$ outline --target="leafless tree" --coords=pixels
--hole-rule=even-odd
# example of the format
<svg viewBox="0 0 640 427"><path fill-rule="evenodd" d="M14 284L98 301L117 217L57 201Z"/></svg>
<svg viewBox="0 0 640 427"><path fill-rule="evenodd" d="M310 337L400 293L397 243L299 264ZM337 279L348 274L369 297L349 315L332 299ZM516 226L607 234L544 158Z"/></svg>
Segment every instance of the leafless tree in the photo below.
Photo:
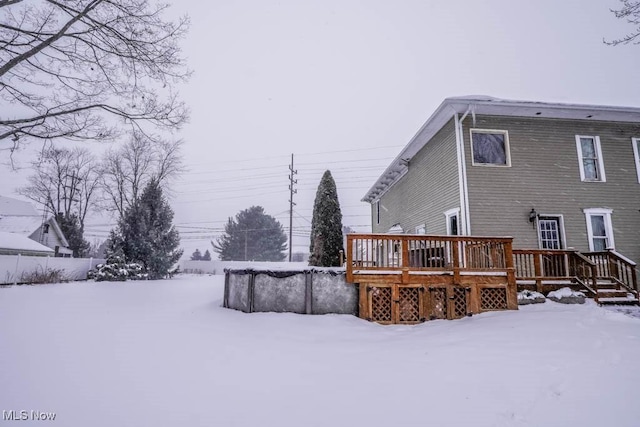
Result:
<svg viewBox="0 0 640 427"><path fill-rule="evenodd" d="M172 129L182 126L189 112L173 91L174 85L187 79L189 75L178 44L190 25L188 18L183 17L173 22L164 18L168 4L156 4L146 0L0 0L0 99L10 108L0 111L0 149L13 151L22 140L63 138L83 140L100 140L114 137L123 126L116 118L139 131L151 132L150 128L165 127Z"/></svg>
<svg viewBox="0 0 640 427"><path fill-rule="evenodd" d="M623 37L622 38L610 41L605 40L604 42L609 45L630 44L628 43L636 44L640 44L640 1L634 0L620 0L623 6L619 9L610 10L615 14L616 18L623 19L634 26L634 30Z"/></svg>
<svg viewBox="0 0 640 427"><path fill-rule="evenodd" d="M82 229L87 214L95 204L99 180L96 161L87 149L81 148L68 149L51 147L42 151L39 160L33 163L34 174L29 177L29 184L19 189L18 192L44 207L49 214L56 215L61 213L68 218L73 214L77 215Z"/></svg>
<svg viewBox="0 0 640 427"><path fill-rule="evenodd" d="M139 132L133 132L130 141L119 149L110 151L106 155L100 172L101 178L101 187L104 192L108 209L116 211L121 218L126 210L138 198L144 188L152 178L156 179L165 190L172 179L178 176L184 169L180 150L183 144L181 140L168 141L151 137Z"/></svg>

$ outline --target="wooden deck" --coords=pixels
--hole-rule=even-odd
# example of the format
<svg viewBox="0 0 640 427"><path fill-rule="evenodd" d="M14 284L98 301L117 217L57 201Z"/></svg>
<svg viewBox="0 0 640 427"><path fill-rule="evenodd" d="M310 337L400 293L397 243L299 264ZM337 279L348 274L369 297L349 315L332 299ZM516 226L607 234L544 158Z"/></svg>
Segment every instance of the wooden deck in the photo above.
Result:
<svg viewBox="0 0 640 427"><path fill-rule="evenodd" d="M517 309L517 294L511 238L457 236L395 235L385 234L348 234L347 239L347 264L346 281L359 284L359 317L382 323L415 323L438 318L452 319L486 311L497 310Z"/></svg>
<svg viewBox="0 0 640 427"><path fill-rule="evenodd" d="M492 237L373 234L349 234L347 238L346 281L359 285L359 317L385 324L410 324L432 319L452 319L487 311L517 309L517 291L527 289L545 293L567 286L584 291L599 303L639 303L639 297L635 263L614 251L587 253L567 250L512 249L512 239Z"/></svg>

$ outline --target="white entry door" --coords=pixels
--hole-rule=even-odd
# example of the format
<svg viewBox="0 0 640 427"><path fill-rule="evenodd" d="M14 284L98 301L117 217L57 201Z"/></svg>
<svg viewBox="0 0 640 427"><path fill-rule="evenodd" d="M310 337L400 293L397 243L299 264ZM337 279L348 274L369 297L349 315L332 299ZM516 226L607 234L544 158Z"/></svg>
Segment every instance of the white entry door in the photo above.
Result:
<svg viewBox="0 0 640 427"><path fill-rule="evenodd" d="M538 219L538 230L540 245L540 249L562 249L564 245L562 234L561 223L559 217L550 217L540 216Z"/></svg>

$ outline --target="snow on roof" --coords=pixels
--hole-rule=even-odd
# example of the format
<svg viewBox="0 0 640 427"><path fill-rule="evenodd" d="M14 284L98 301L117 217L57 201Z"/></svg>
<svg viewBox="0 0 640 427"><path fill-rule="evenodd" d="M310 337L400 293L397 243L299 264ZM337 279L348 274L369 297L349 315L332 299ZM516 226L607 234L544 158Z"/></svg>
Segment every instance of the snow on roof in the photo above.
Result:
<svg viewBox="0 0 640 427"><path fill-rule="evenodd" d="M38 216L0 216L0 231L5 232L20 234L28 236L37 230L42 224L42 218Z"/></svg>
<svg viewBox="0 0 640 427"><path fill-rule="evenodd" d="M31 203L7 197L0 195L0 216L38 216L38 213Z"/></svg>
<svg viewBox="0 0 640 427"><path fill-rule="evenodd" d="M479 114L520 117L565 119L593 121L631 122L636 123L640 122L640 108L636 107L612 106L525 101L500 99L485 95L466 95L468 96L450 97L445 99L395 159L391 163L362 199L363 202L373 203L378 199L407 172L410 159L424 147L439 130L457 114L471 113L471 115Z"/></svg>
<svg viewBox="0 0 640 427"><path fill-rule="evenodd" d="M0 231L0 249L21 251L36 252L55 253L52 249L28 238L26 236L18 234Z"/></svg>

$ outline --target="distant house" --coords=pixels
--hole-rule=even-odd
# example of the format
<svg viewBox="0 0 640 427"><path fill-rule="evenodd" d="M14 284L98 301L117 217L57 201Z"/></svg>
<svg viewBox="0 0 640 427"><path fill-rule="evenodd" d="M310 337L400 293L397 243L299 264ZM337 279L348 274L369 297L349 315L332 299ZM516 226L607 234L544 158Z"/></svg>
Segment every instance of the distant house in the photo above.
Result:
<svg viewBox="0 0 640 427"><path fill-rule="evenodd" d="M11 234L25 237L41 245L41 247L32 247L40 256L49 254L60 257L71 257L73 252L69 247L68 242L54 217L40 215L30 203L11 198L0 196L0 233L0 248L5 254L12 249L7 242L11 241L15 243L20 239L10 236ZM16 253L26 251L25 244L16 243L17 247L13 248ZM45 251L42 247L48 248L51 251Z"/></svg>
<svg viewBox="0 0 640 427"><path fill-rule="evenodd" d="M365 195L363 200L371 204L373 232L442 235L512 236L514 248L573 249L583 252L595 252L614 249L637 263L640 259L640 108L502 100L484 96L446 98Z"/></svg>
<svg viewBox="0 0 640 427"><path fill-rule="evenodd" d="M54 250L35 241L23 235L0 231L0 255L15 255L19 254L27 256L54 256Z"/></svg>

